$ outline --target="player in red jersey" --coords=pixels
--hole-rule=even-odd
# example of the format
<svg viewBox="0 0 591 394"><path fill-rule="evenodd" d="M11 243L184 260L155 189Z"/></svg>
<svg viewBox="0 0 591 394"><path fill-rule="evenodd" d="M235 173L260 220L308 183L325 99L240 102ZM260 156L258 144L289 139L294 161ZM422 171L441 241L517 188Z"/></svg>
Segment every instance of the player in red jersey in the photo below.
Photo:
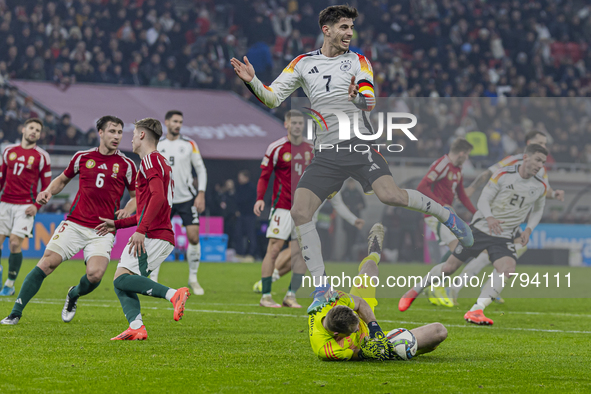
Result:
<svg viewBox="0 0 591 394"><path fill-rule="evenodd" d="M61 191L78 173L79 177L79 190L66 220L60 223L47 246L43 256L36 266L26 277L10 315L1 321L2 324L17 324L27 303L35 296L47 275L51 274L62 262L69 259L83 249L86 265L86 273L80 280L79 285L69 288L62 314L62 320L67 323L74 318L78 298L91 292L98 287L110 260L110 254L114 241L114 233L102 238L93 228L102 223L99 216L120 217L127 217L135 211L135 187L133 180L137 172L134 163L117 149L121 140L123 123L119 118L112 116L104 116L97 121L97 128L100 138L100 147L86 151L76 152L65 171L52 181L48 187L37 196L37 203L44 204ZM132 198L123 210L119 210L120 201L127 187Z"/></svg>
<svg viewBox="0 0 591 394"><path fill-rule="evenodd" d="M98 235L107 235L115 229L138 226L128 243L130 246L123 253L115 274L114 287L130 327L112 340L147 340L147 332L142 319L138 293L168 300L174 304L174 320L179 321L183 315L185 303L190 294L187 286L176 290L153 281L149 277L150 272L159 267L169 254L173 251L175 242L170 217L173 200L173 190L174 186L172 169L167 161L157 150L157 144L162 134L162 125L157 119L146 118L136 122L132 140L133 152L139 155L141 159L140 168L136 179L137 199L137 215L115 221L111 219L100 217L104 223L96 227Z"/></svg>
<svg viewBox="0 0 591 394"><path fill-rule="evenodd" d="M0 199L0 256L1 254L1 247L6 237L9 237L9 244L10 254L9 258L8 279L0 292L0 296L9 296L15 293L14 283L22 266L22 243L25 237L32 237L34 218L40 206L35 201L39 179L43 189L51 182L50 158L46 151L36 146L43 126L42 121L36 118L32 118L25 121L21 143L7 146L0 160L0 191L4 190ZM0 285L2 282L2 267L0 263Z"/></svg>
<svg viewBox="0 0 591 394"><path fill-rule="evenodd" d="M418 185L417 190L445 207L451 209L456 194L465 207L473 214L477 211L466 194L463 183L461 166L468 158L473 147L466 139L458 138L451 145L449 153L440 158L431 165L428 172ZM443 257L442 265L460 242L454 235L447 227L441 225L437 219L429 215L425 215L425 221L429 227L435 234L441 245L447 245L450 252ZM433 294L428 293L429 301L436 305L443 303L453 306L452 300L447 299L444 287L436 287ZM405 294L399 303L406 303L408 299ZM409 293L416 290L411 289Z"/></svg>
<svg viewBox="0 0 591 394"><path fill-rule="evenodd" d="M270 144L261 163L262 172L257 185L257 200L254 207L254 213L259 217L265 206L264 198L272 172L275 172L275 178L269 224L266 235L269 240L266 254L262 263L262 297L259 305L266 307L282 307L271 298L272 276L277 258L283 247L286 240L292 235L292 240L290 247L299 249L295 234L291 235L294 229L293 222L290 213L292 202L292 193L306 167L310 164L312 157L312 146L303 140L304 116L300 111L290 110L285 114L284 123L288 135ZM283 302L284 306L300 308L295 299L295 293L306 270L305 262L301 268L297 261L292 260L293 267L292 282ZM291 287L295 285L295 290Z"/></svg>

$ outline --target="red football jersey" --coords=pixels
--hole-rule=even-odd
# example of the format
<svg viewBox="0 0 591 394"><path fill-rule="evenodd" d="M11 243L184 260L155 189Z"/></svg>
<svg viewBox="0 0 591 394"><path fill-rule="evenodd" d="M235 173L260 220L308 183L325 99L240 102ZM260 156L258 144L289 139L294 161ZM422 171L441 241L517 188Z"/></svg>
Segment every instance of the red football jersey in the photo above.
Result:
<svg viewBox="0 0 591 394"><path fill-rule="evenodd" d="M448 156L444 155L431 165L427 174L421 181L417 189L420 192L431 198L442 205L452 205L456 194L465 207L473 214L477 211L465 193L461 170L461 166L454 166Z"/></svg>
<svg viewBox="0 0 591 394"><path fill-rule="evenodd" d="M19 144L8 146L4 151L3 158L0 158L0 191L5 187L0 201L13 204L35 204L38 209L42 206L35 202L38 192L38 184L41 179L41 190L43 190L51 183L51 176L50 157L46 151L38 147L25 149Z"/></svg>
<svg viewBox="0 0 591 394"><path fill-rule="evenodd" d="M115 218L115 213L120 207L120 202L126 188L130 191L135 191L134 179L136 175L136 168L133 162L118 150L113 155L102 155L96 147L90 150L77 152L73 157L64 172L65 176L71 179L79 174L79 189L71 208L67 219L88 228L94 228L103 222L98 217L109 218Z"/></svg>
<svg viewBox="0 0 591 394"><path fill-rule="evenodd" d="M313 147L305 141L298 145L292 145L287 136L270 144L268 148L261 164L261 168L262 172L257 185L257 200L263 199L268 186L269 180L273 171L275 171L275 178L273 188L272 207L279 208L290 210L292 205L292 192L295 192L296 187L305 169L310 163L312 159Z"/></svg>
<svg viewBox="0 0 591 394"><path fill-rule="evenodd" d="M144 234L149 238L154 239L160 239L175 245L174 235L172 228L170 217L173 200L174 184L172 170L167 160L157 151L153 151L142 159L136 180L137 200L137 211L136 215L138 226L136 232Z"/></svg>

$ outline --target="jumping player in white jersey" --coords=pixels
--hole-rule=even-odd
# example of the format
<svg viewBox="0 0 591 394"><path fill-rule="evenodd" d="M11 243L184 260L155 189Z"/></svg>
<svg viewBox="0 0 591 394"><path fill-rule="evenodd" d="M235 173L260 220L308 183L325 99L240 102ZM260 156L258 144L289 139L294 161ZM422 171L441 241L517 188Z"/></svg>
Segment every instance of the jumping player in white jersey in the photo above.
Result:
<svg viewBox="0 0 591 394"><path fill-rule="evenodd" d="M433 267L423 280L405 294L399 303L399 311L406 311L424 288L431 285L431 278L451 275L469 258L478 256L483 250L487 251L498 274L485 284L477 301L464 317L467 322L484 325L492 325L494 321L484 316L483 311L501 292L505 282L515 270L517 257L514 241L516 231L531 211L526 228L521 234L520 241L523 246L527 245L531 234L542 218L548 185L541 176L536 175L544 165L549 151L537 144L529 144L525 150L522 163L497 170L490 179L480 197L477 205L478 209L471 225L475 240L473 247L464 247L459 244L446 262Z"/></svg>
<svg viewBox="0 0 591 394"><path fill-rule="evenodd" d="M470 228L450 210L415 190L401 189L395 184L387 163L377 150L359 151L351 147L361 141L357 138L340 139L339 126L341 118L346 117L351 125L350 131L356 130L362 134L374 134L366 113L375 107L375 95L373 87L373 72L369 61L364 56L348 50L353 33L353 21L358 15L357 9L341 5L326 8L319 14L319 24L324 36L323 46L318 50L296 57L270 86L266 86L256 77L254 68L244 56L244 63L234 58L230 60L236 73L261 102L271 108L277 107L298 88L302 87L310 102L314 112L323 118L324 128L316 128L315 148L317 153L298 184L291 212L304 258L315 282L316 289L313 302L308 309L308 313L316 313L330 302L334 302L339 297L328 284L321 252L320 239L313 222L313 215L324 200L338 191L346 178L352 177L361 183L366 192L373 191L383 203L394 206L400 206L432 215L449 227L464 246L472 246L473 240ZM338 119L335 110L339 112Z"/></svg>
<svg viewBox="0 0 591 394"><path fill-rule="evenodd" d="M480 174L466 190L466 194L470 196L490 179L493 173L502 168L523 163L523 154L514 154L506 157L502 160L494 164ZM465 276L469 278L477 275L486 267L492 263L489 258L488 253L485 251L467 264L460 274L461 278ZM564 190L553 190L549 183L548 176L546 169L542 167L536 176L543 178L548 186L546 195L546 199L554 199L563 202L565 195ZM452 286L448 288L447 297L439 300L439 304L445 306L451 306L458 305L457 299L459 293L463 287L463 283L452 284ZM526 134L525 139L526 146L532 144L537 144L547 149L547 137L543 132L536 130L532 130ZM527 246L522 246L520 240L519 233L515 241L516 252L518 258L527 250ZM502 304L504 301L501 297L497 297L494 301ZM492 274L499 275L495 270Z"/></svg>
<svg viewBox="0 0 591 394"><path fill-rule="evenodd" d="M171 212L171 219L176 213L181 217L183 225L186 229L188 241L187 252L187 258L189 266L189 285L194 295L203 295L204 291L197 279L201 250L199 242L199 214L205 210L205 194L207 182L207 172L197 144L193 140L181 135L180 131L183 123L183 115L181 111L171 110L165 114L165 125L167 129L166 138L162 138L158 144L158 150L169 162L173 170L173 175L175 180L173 206ZM196 191L193 184L194 180L192 173L193 168L197 175L198 186ZM158 281L159 268L150 275L152 280Z"/></svg>

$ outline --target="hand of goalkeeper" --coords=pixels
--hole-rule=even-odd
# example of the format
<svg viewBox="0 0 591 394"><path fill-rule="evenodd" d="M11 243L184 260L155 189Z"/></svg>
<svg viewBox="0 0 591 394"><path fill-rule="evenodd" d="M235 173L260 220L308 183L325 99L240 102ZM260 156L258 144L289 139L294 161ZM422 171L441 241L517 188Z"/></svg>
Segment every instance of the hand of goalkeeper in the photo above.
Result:
<svg viewBox="0 0 591 394"><path fill-rule="evenodd" d="M384 361L390 359L390 347L385 345L381 340L375 339L371 339L366 337L360 347L360 352L359 350L358 357L362 360L368 360L368 359Z"/></svg>

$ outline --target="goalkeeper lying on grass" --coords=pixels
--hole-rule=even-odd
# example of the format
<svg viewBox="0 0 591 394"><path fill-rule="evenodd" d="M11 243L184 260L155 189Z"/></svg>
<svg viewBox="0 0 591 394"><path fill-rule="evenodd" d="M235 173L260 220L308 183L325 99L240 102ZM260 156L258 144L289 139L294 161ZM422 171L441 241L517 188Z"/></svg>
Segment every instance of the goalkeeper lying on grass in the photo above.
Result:
<svg viewBox="0 0 591 394"><path fill-rule="evenodd" d="M310 341L314 353L322 360L332 361L343 360L389 360L398 359L390 342L378 324L373 311L378 302L375 298L376 288L371 286L366 288L362 287L352 287L349 294L339 291L340 298L335 302L323 308L320 312L309 316L308 322ZM361 263L359 267L359 276L368 275L367 284L371 277L377 277L379 272L378 268L384 235L384 227L379 223L374 225L370 231L368 241L369 245L368 256ZM417 354L427 353L433 350L448 337L446 328L441 323L433 323L410 330L415 337L418 345Z"/></svg>

